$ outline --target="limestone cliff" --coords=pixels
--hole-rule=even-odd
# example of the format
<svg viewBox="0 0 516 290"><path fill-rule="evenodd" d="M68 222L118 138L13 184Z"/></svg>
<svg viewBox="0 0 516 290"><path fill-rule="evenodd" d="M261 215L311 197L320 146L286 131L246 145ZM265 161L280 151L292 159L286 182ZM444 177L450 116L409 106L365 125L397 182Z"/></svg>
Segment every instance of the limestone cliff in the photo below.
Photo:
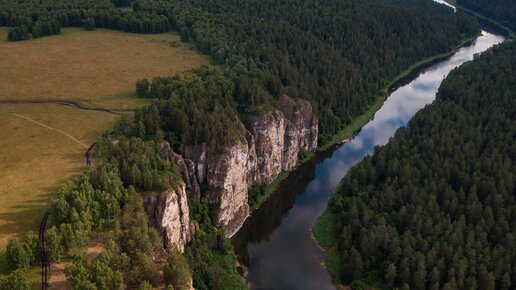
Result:
<svg viewBox="0 0 516 290"><path fill-rule="evenodd" d="M231 236L238 230L249 214L248 197L248 189L255 185L268 183L272 181L283 171L289 171L295 168L300 151L314 151L317 145L318 127L318 119L314 116L310 102L285 96L279 99L278 109L273 109L259 115L248 115L244 117L242 137L235 141L219 152L214 153L209 150L210 146L205 143L185 147L183 156L175 153L165 141L160 144L162 150L169 160L177 165L188 190L192 196L197 197L201 195L200 189L202 184L208 185L209 190L203 194L211 203L217 204L219 208L216 218L216 222L226 226L226 235Z"/></svg>
<svg viewBox="0 0 516 290"><path fill-rule="evenodd" d="M192 233L190 225L189 210L186 191L184 183L180 183L176 189L172 188L160 193L145 193L143 196L145 208L151 220L160 232L166 243L177 247L179 251L183 252L186 244L190 241Z"/></svg>

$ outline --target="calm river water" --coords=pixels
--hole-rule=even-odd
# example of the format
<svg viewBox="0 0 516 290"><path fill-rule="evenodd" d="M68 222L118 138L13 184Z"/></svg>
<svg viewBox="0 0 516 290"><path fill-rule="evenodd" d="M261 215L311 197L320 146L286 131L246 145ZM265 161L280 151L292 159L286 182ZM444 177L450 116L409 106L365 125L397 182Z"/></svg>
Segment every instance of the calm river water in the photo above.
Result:
<svg viewBox="0 0 516 290"><path fill-rule="evenodd" d="M233 237L232 241L240 261L248 267L249 273L247 278L253 289L308 289L312 290L335 289L328 274L322 266L324 254L311 237L310 229L316 219L326 208L328 199L340 180L352 166L374 151L374 146L386 144L398 128L405 125L416 112L434 100L438 88L443 79L452 69L473 58L475 54L482 52L494 45L503 41L503 37L485 32L481 36L468 46L462 48L451 57L427 68L407 84L393 91L371 121L363 127L359 134L350 141L336 148L331 152L320 155L291 173L288 179L284 181L280 187L245 223L241 230Z"/></svg>

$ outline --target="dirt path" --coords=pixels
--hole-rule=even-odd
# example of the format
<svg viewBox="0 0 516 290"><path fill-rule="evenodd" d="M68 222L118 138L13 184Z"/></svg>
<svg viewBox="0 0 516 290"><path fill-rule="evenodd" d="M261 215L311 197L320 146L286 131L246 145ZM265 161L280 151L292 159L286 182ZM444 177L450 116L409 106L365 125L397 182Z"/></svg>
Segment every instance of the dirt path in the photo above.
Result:
<svg viewBox="0 0 516 290"><path fill-rule="evenodd" d="M95 111L105 112L113 114L120 115L125 112L135 112L135 109L114 109L106 108L92 107L84 105L79 102L71 100L0 100L0 104L55 104L67 106L82 110Z"/></svg>
<svg viewBox="0 0 516 290"><path fill-rule="evenodd" d="M62 134L66 136L86 149L90 147L73 136L65 132L49 126L34 120L26 116L20 114L12 113L12 115L25 119L38 125L48 129Z"/></svg>

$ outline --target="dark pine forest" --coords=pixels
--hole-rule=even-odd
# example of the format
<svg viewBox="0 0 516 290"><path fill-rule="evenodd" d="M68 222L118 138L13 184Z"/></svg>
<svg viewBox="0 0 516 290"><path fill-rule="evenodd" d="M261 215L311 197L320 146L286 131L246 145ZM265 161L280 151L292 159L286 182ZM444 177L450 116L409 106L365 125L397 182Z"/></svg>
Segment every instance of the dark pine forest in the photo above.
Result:
<svg viewBox="0 0 516 290"><path fill-rule="evenodd" d="M41 1L29 0L18 1L0 0L0 25L12 27L13 41L35 37L36 22L57 23L61 27L77 26L107 28L139 33L155 33L173 30L179 32L183 41L191 41L202 52L211 56L214 63L224 65L223 78L227 79L229 90L222 95L217 92L209 94L210 106L206 116L213 115L212 119L224 119L220 112L234 111L232 118L245 113L259 113L263 106L274 106L278 97L283 93L309 100L313 104L320 121L320 143L324 144L336 133L385 93L385 87L401 72L417 62L431 56L449 51L462 40L478 33L478 26L473 19L427 0L305 1L263 1L199 0L177 1L142 0L136 1L45 0ZM172 95L170 88L173 84L162 82L160 92L145 95L151 98L169 99ZM189 142L189 138L182 139L187 127L169 132L169 136L179 143ZM188 125L202 133L211 128L200 127L208 122ZM179 98L190 98L190 93L179 93ZM219 105L226 106L224 110L216 110ZM227 95L231 102L224 105ZM217 140L222 144L228 140Z"/></svg>
<svg viewBox="0 0 516 290"><path fill-rule="evenodd" d="M452 72L443 82L435 102L417 113L406 128L400 128L387 146L377 147L373 156L368 157L353 168L343 180L329 204L329 211L334 214L338 253L341 262L340 279L357 287L378 280L390 287L417 289L514 289L516 282L516 199L515 193L516 127L516 43L510 42L495 48Z"/></svg>

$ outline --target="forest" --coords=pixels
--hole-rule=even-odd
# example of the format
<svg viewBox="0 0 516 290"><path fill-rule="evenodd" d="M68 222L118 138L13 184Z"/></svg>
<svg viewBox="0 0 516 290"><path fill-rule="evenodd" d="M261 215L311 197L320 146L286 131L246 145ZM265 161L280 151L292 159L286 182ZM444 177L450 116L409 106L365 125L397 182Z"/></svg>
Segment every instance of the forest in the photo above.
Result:
<svg viewBox="0 0 516 290"><path fill-rule="evenodd" d="M236 87L232 94L239 113L256 112L261 105L274 105L274 100L283 93L309 100L313 105L320 121L319 130L319 140L322 145L376 100L389 82L410 65L427 57L448 51L464 39L478 33L478 27L474 21L464 15L454 15L452 10L428 1L374 1L361 2L353 1L304 2L254 1L177 1L169 6L163 2L140 3L139 8L145 11L163 11L184 40L193 41L199 50L210 55L215 64L224 64Z"/></svg>
<svg viewBox="0 0 516 290"><path fill-rule="evenodd" d="M377 284L405 289L514 289L516 282L516 164L516 94L516 43L510 42L498 46L451 72L441 85L435 102L417 113L407 126L399 129L387 145L375 148L375 153L356 165L343 179L329 203L329 211L333 216L337 251L341 265L338 279L356 289L364 289L365 285Z"/></svg>
<svg viewBox="0 0 516 290"><path fill-rule="evenodd" d="M75 180L70 181L59 190L58 197L53 200L51 207L52 226L46 231L45 239L50 263L57 263L64 260L73 261L64 269L73 289L153 289L163 282L170 289L190 289L191 281L196 289L241 289L246 288L235 269L235 257L229 242L212 223L208 203L205 199L189 201L191 219L200 226L183 256L174 247L164 248L164 242L154 225L150 224L148 215L145 211L140 192L157 191L177 186L180 179L174 165L163 157L154 141L147 141L134 137L128 139L121 135L115 140L106 136L98 140L95 151L95 170L88 170ZM39 264L41 260L41 247L37 236L31 232L21 237L16 237L9 240L6 253L7 259L13 272L8 276L0 277L0 289L30 289L30 285L20 271ZM85 261L84 250L93 234L108 233L110 237L102 252L89 264ZM163 270L163 278L158 274Z"/></svg>
<svg viewBox="0 0 516 290"><path fill-rule="evenodd" d="M115 1L68 0L64 1L45 0L41 1L29 0L18 1L0 0L0 26L11 26L12 40L22 40L34 35L33 28L39 19L51 19L63 27L107 28L139 33L155 33L173 30L179 32L183 41L193 42L200 52L210 55L214 64L223 64L227 73L224 77L234 84L231 109L239 113L254 112L261 105L274 105L274 100L282 94L303 98L311 102L319 119L319 143L323 144L385 93L390 82L411 65L429 57L447 52L464 40L478 34L478 25L472 17L426 0L311 1L243 1L215 0L165 1L161 0ZM221 144L227 140L217 140Z"/></svg>
<svg viewBox="0 0 516 290"><path fill-rule="evenodd" d="M457 3L458 4L465 7L477 12L485 16L498 21L512 30L512 31L516 31L516 1L510 0L458 0Z"/></svg>
<svg viewBox="0 0 516 290"><path fill-rule="evenodd" d="M473 18L427 0L307 1L278 1L190 0L186 1L142 0L137 1L49 0L0 0L0 26L10 26L9 40L14 41L58 33L62 27L106 28L137 33L156 33L174 30L180 33L182 41L193 43L198 50L210 56L216 68L201 67L184 76L167 76L136 81L136 92L139 97L153 99L151 105L136 112L134 120L122 118L111 134L100 139L96 147L96 168L63 186L51 207L52 225L46 237L52 262L65 258L74 260L66 271L73 287L83 289L116 289L124 285L147 290L158 284L157 272L164 271L166 284L174 289L186 289L184 280L192 278L195 289L241 289L247 287L235 270L235 257L229 243L211 219L213 210L205 199L189 201L191 218L199 224L199 229L182 257L173 249L165 249L157 231L148 221L138 192L160 190L177 185L178 177L177 169L159 154L155 143L166 139L179 154L185 144L209 142L211 150L223 150L226 145L240 137L243 114L262 114L273 108L281 94L307 99L312 103L319 120L319 142L323 144L382 95L391 81L404 70L425 58L450 51L462 41L478 34L478 26ZM7 257L14 272L0 283L21 283L18 269L25 269L39 263L37 237L30 233L25 236L12 239L8 244ZM89 265L80 254L92 234L100 231L113 233L103 252ZM152 263L152 257L162 257L159 263Z"/></svg>

